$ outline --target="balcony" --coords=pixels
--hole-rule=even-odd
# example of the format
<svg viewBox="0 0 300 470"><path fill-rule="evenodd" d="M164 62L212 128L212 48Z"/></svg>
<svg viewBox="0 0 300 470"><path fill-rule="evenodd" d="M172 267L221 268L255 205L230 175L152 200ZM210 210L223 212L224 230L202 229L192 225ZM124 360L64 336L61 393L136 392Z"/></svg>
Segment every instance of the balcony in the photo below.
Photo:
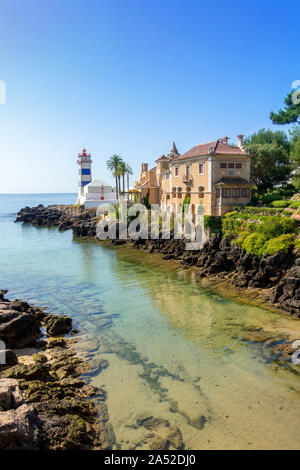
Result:
<svg viewBox="0 0 300 470"><path fill-rule="evenodd" d="M193 180L192 181L192 176L188 174L186 174L186 175L182 177L182 182L186 184L192 184Z"/></svg>

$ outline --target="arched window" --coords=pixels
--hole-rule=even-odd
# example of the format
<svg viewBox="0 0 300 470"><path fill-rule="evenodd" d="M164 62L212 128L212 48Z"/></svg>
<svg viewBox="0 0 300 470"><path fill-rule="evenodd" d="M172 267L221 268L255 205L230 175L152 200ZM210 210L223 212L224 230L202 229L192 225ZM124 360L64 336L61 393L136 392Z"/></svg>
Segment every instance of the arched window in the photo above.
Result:
<svg viewBox="0 0 300 470"><path fill-rule="evenodd" d="M183 188L179 187L177 189L177 197L180 198L182 197L182 189Z"/></svg>
<svg viewBox="0 0 300 470"><path fill-rule="evenodd" d="M172 198L175 198L176 196L176 187L173 187L172 190Z"/></svg>

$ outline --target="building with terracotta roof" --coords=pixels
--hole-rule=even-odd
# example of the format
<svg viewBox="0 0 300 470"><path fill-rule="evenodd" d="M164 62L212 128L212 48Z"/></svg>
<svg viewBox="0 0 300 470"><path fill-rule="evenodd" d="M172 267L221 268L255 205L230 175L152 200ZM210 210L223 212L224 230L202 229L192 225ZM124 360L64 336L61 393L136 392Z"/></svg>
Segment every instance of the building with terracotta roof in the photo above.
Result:
<svg viewBox="0 0 300 470"><path fill-rule="evenodd" d="M243 135L238 135L238 146L229 145L227 136L208 143L197 145L180 156L174 141L170 151L167 156L163 155L156 160L156 166L148 171L148 164L142 164L142 170L136 188L140 191L141 197L146 196L149 190L149 204L160 204L170 206L175 210L181 210L182 205L185 197L190 198L191 210L195 211L198 204L203 204L205 215L222 216L236 205L245 205L249 203L251 198L250 169L250 157L243 144Z"/></svg>

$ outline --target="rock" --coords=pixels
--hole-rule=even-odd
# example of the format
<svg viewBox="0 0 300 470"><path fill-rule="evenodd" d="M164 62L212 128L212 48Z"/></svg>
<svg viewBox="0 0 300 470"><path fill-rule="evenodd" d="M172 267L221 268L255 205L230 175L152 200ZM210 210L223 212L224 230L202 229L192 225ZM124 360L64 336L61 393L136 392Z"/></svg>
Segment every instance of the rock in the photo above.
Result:
<svg viewBox="0 0 300 470"><path fill-rule="evenodd" d="M26 312L30 309L30 305L26 302L16 299L10 303L10 308L17 311L22 312Z"/></svg>
<svg viewBox="0 0 300 470"><path fill-rule="evenodd" d="M170 431L167 437L168 440L173 448L177 450L181 450L184 449L184 443L182 437L182 435L180 429L174 426L170 426Z"/></svg>
<svg viewBox="0 0 300 470"><path fill-rule="evenodd" d="M161 418L157 418L151 417L153 418L146 419L143 423L142 425L147 429L152 431L162 426L168 427L169 426L169 422L165 419Z"/></svg>
<svg viewBox="0 0 300 470"><path fill-rule="evenodd" d="M6 350L7 363L1 366L0 375L0 449L23 450L45 450L49 449L70 450L100 447L99 434L96 418L99 409L101 423L105 423L108 419L107 411L104 405L105 393L92 386L85 386L85 382L77 378L91 368L90 361L84 363L69 346L77 340L59 337L51 338L46 342L39 340L41 321L45 324L49 334L62 334L72 328L71 318L46 314L24 302L17 300L13 302L0 300L0 329L6 344L16 345L20 348L26 343L43 346L47 345L46 355L39 352L33 355L33 363L19 363L16 354L10 349ZM96 394L99 408L89 399L88 398ZM100 369L99 361L94 361L93 369ZM104 361L102 367L109 365Z"/></svg>
<svg viewBox="0 0 300 470"><path fill-rule="evenodd" d="M101 359L98 364L100 365L98 366L102 369L106 369L109 365L109 361L105 359Z"/></svg>
<svg viewBox="0 0 300 470"><path fill-rule="evenodd" d="M23 399L17 380L13 379L0 379L0 411L6 411L13 408L16 408L22 404L24 400Z"/></svg>
<svg viewBox="0 0 300 470"><path fill-rule="evenodd" d="M35 342L40 336L40 328L38 320L34 316L33 314L16 311L8 308L6 310L0 309L0 340L4 341L7 348L22 348L30 346L34 346Z"/></svg>
<svg viewBox="0 0 300 470"><path fill-rule="evenodd" d="M4 367L9 366L13 366L17 364L18 364L18 358L14 351L9 349L5 349L7 350L1 350L0 352L1 356L5 362L5 364L3 364ZM0 367L1 369L1 365L0 363Z"/></svg>
<svg viewBox="0 0 300 470"><path fill-rule="evenodd" d="M253 331L255 332L250 332L244 335L242 339L245 341L249 341L261 343L262 342L264 342L273 338L273 335L267 332L263 331Z"/></svg>
<svg viewBox="0 0 300 470"><path fill-rule="evenodd" d="M149 449L152 450L167 450L169 447L169 443L168 439L159 437L158 436L154 438L149 442Z"/></svg>
<svg viewBox="0 0 300 470"><path fill-rule="evenodd" d="M62 348L66 348L67 344L67 342L65 338L49 338L46 344L46 349L57 348L57 347Z"/></svg>
<svg viewBox="0 0 300 470"><path fill-rule="evenodd" d="M65 334L69 332L72 328L72 320L70 317L53 315L47 315L44 319L44 323L46 327L46 331L47 335L52 336L64 335Z"/></svg>
<svg viewBox="0 0 300 470"><path fill-rule="evenodd" d="M102 393L104 392L100 390L96 387L92 385L84 385L81 390L82 394L86 397L90 397L94 396L99 392L101 391Z"/></svg>
<svg viewBox="0 0 300 470"><path fill-rule="evenodd" d="M38 419L36 413L32 407L24 403L15 410L0 412L0 449L11 450L39 450L40 446L39 444L40 440L40 431L38 425Z"/></svg>
<svg viewBox="0 0 300 470"><path fill-rule="evenodd" d="M35 363L39 363L42 364L47 362L48 360L46 356L44 354L40 353L37 353L33 355L33 360Z"/></svg>
<svg viewBox="0 0 300 470"><path fill-rule="evenodd" d="M41 364L33 364L29 365L19 364L8 369L1 373L2 377L7 378L12 378L28 380L39 380L43 382L52 381L54 380L53 376L50 372L50 364Z"/></svg>

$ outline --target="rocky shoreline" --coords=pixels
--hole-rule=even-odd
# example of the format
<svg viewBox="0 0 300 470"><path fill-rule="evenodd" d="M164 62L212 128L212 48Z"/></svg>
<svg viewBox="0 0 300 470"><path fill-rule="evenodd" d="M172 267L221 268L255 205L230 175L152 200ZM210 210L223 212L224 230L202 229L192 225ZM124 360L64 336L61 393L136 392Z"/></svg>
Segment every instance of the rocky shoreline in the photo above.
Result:
<svg viewBox="0 0 300 470"><path fill-rule="evenodd" d="M248 289L255 290L258 299L273 308L294 316L300 319L300 252L292 249L289 253L279 252L272 256L266 255L261 258L244 252L240 247L231 244L224 238L219 235L210 238L200 251L186 251L184 240L138 240L134 241L116 240L111 243L116 244L132 243L135 248L141 249L149 253L160 253L165 260L179 260L183 266L195 266L200 277L207 277L228 282L236 288L244 291ZM17 214L16 222L30 223L37 226L56 226L61 231L71 229L75 237L84 237L95 238L97 222L96 211L92 209L86 210L82 207L68 206L51 206L45 207L41 205L33 208L26 207Z"/></svg>
<svg viewBox="0 0 300 470"><path fill-rule="evenodd" d="M89 374L91 370L91 363L74 350L74 345L77 340L77 330L72 330L72 318L46 313L44 309L36 307L19 300L10 301L5 297L7 291L3 290L0 293L0 341L5 343L6 350L0 350L0 450L73 450L110 448L106 440L106 424L108 420L104 391L89 384Z"/></svg>

